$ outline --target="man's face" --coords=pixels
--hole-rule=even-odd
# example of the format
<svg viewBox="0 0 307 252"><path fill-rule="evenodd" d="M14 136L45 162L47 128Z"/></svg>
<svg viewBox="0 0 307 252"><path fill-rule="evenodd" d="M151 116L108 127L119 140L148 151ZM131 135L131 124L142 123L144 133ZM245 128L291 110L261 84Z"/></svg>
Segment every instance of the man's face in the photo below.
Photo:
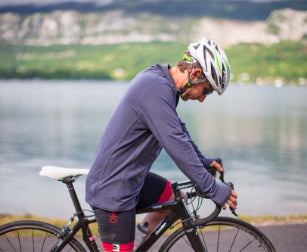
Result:
<svg viewBox="0 0 307 252"><path fill-rule="evenodd" d="M181 96L181 97L184 101L191 100L199 100L199 102L203 102L205 100L206 96L213 92L214 90L210 84L208 83L210 82L203 82L201 83L195 84L188 88Z"/></svg>

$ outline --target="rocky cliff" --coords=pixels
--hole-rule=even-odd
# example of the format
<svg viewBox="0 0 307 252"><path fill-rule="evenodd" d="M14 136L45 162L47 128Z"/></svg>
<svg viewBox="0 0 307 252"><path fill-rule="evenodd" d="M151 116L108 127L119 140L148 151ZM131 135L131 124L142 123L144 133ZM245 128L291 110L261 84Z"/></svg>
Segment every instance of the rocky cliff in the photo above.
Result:
<svg viewBox="0 0 307 252"><path fill-rule="evenodd" d="M282 40L301 40L305 38L307 33L307 11L297 11L290 9L284 9L271 12L273 13L264 21L241 21L204 17L191 18L193 17L167 17L158 15L154 15L144 12L136 14L130 15L120 10L114 10L106 12L97 12L83 13L75 11L56 11L49 13L19 14L13 13L6 13L0 14L0 36L4 39L15 44L40 45L63 44L69 44L73 43L82 44L109 44L131 42L172 41L190 41L195 40L202 36L212 37L216 41L224 46L242 43L248 43L253 42L269 44L278 42Z"/></svg>

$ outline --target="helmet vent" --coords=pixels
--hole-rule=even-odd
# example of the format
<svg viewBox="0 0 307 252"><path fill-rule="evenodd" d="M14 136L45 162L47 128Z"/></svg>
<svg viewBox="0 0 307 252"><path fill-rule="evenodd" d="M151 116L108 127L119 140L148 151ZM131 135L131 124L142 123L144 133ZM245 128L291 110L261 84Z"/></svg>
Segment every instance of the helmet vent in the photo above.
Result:
<svg viewBox="0 0 307 252"><path fill-rule="evenodd" d="M215 58L213 52L211 50L204 46L204 57L206 61L206 57L207 53L209 54L213 61Z"/></svg>
<svg viewBox="0 0 307 252"><path fill-rule="evenodd" d="M219 48L216 44L215 47L215 48L218 53L220 53Z"/></svg>
<svg viewBox="0 0 307 252"><path fill-rule="evenodd" d="M208 71L207 62L207 58L206 60L207 56L207 53L206 52L208 51L206 47L204 45L203 49L203 53L205 66L205 71Z"/></svg>
<svg viewBox="0 0 307 252"><path fill-rule="evenodd" d="M211 74L214 81L214 83L218 83L217 76L217 75L215 71L214 67L211 63Z"/></svg>
<svg viewBox="0 0 307 252"><path fill-rule="evenodd" d="M193 49L197 50L200 45L200 43L199 43L193 47L195 48Z"/></svg>

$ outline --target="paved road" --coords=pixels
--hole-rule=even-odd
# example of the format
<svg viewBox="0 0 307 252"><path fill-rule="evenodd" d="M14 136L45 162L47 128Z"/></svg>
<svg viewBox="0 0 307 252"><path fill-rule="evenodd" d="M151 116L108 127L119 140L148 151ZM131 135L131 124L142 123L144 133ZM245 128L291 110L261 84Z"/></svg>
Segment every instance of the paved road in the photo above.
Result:
<svg viewBox="0 0 307 252"><path fill-rule="evenodd" d="M286 225L274 226L260 227L259 229L263 231L268 237L271 241L275 247L277 252L307 252L307 224L297 224L293 225Z"/></svg>

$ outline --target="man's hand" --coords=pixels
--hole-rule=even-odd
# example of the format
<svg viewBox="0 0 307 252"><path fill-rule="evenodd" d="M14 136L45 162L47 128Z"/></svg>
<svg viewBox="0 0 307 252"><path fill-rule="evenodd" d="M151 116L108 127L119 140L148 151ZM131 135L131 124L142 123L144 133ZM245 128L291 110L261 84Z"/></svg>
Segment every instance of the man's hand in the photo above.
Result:
<svg viewBox="0 0 307 252"><path fill-rule="evenodd" d="M227 203L229 206L230 207L235 210L237 209L237 194L233 189L231 193L231 194L228 200L227 199ZM224 205L223 207L224 211L226 209L226 205Z"/></svg>
<svg viewBox="0 0 307 252"><path fill-rule="evenodd" d="M237 194L232 188L231 194L229 198L226 203L234 210L238 209L237 208ZM222 164L222 162L212 161L210 165L210 167L214 167L216 169L221 173L225 173L225 170ZM224 205L223 207L224 211L226 209L226 205ZM216 174L213 174L214 178L216 178ZM223 182L225 183L224 180Z"/></svg>
<svg viewBox="0 0 307 252"><path fill-rule="evenodd" d="M225 171L223 165L220 164L216 161L212 161L210 165L210 167L214 167L216 169L221 173L224 173ZM216 178L216 174L212 176L214 176L214 178Z"/></svg>

